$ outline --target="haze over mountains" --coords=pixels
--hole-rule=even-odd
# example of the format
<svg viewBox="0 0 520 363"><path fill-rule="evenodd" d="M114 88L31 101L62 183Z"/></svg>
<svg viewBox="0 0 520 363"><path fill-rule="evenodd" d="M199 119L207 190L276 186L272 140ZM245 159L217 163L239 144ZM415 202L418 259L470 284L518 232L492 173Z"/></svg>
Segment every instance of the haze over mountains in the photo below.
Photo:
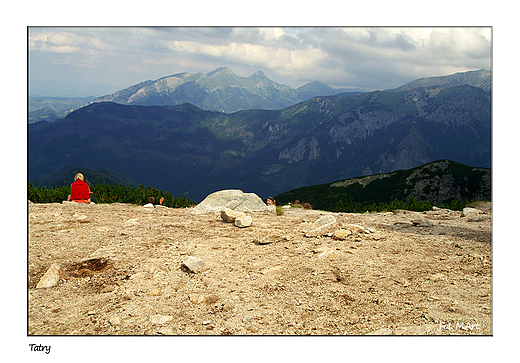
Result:
<svg viewBox="0 0 520 363"><path fill-rule="evenodd" d="M307 98L315 92L323 92L330 89L316 82L306 85L295 90L268 80L263 73L258 72L247 78L238 77L225 67L209 73L181 74L143 83L104 97L52 123L40 122L29 125L29 180L33 182L66 166L84 166L91 169L108 168L137 182L163 189L200 201L209 193L219 189L236 188L266 197L304 186L324 183L359 176L412 168L435 160L446 159L477 167L491 167L491 72L483 70L418 80L393 90L320 96L300 102L298 97ZM137 103L169 102L174 94L176 102L190 102L172 106L144 106ZM231 113L208 111L196 106L197 102L224 112L225 108L247 109Z"/></svg>

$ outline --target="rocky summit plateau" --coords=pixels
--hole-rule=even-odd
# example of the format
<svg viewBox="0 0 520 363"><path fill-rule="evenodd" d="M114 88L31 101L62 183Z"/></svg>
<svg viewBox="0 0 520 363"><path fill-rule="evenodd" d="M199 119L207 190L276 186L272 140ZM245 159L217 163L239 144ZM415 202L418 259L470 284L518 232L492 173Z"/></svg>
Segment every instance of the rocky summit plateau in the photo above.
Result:
<svg viewBox="0 0 520 363"><path fill-rule="evenodd" d="M193 213L193 208L176 209L159 206L153 208L119 203L90 205L64 202L44 204L28 203L28 335L304 335L492 335L492 264L491 203L477 203L461 212L438 208L422 213L400 210L384 213L333 213L297 208L282 207L282 216L269 212L239 212L251 217L249 226L240 227L225 220L220 212Z"/></svg>

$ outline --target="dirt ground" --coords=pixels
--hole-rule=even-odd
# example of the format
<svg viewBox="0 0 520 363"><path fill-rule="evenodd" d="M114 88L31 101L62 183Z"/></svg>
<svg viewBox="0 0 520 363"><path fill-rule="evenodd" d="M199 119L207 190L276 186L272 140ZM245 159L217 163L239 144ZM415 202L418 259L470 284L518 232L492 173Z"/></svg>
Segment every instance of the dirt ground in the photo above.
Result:
<svg viewBox="0 0 520 363"><path fill-rule="evenodd" d="M399 335L492 335L492 244L490 203L477 205L483 212L477 220L447 210L418 213L404 211L366 214L333 213L340 225L356 224L373 231L368 234L353 235L344 240L336 240L329 236L308 238L303 236L315 220L328 213L297 208L285 209L282 216L254 213L251 227L239 228L222 220L219 214L196 215L189 213L189 209L153 208L123 204L28 204L28 335ZM60 265L60 279L55 287L35 288L40 279L54 262ZM199 273L190 272L183 264L188 255L204 259L210 269ZM411 223L418 219L429 221L431 225ZM265 244L257 243L269 236Z"/></svg>

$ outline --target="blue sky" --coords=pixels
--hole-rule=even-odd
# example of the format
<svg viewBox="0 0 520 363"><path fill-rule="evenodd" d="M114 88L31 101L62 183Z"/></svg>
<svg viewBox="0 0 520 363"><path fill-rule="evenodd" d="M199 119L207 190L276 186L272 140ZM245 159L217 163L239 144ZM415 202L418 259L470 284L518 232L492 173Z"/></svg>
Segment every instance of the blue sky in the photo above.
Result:
<svg viewBox="0 0 520 363"><path fill-rule="evenodd" d="M422 26L404 27L360 26L334 27L330 26L280 27L275 26L257 27L198 26L170 27L113 26L105 27L37 27L28 29L28 56L31 93L55 92L60 89L63 96L79 96L78 92L99 92L98 96L144 81L183 72L208 72L225 65L238 75L246 77L261 69L271 80L296 88L315 80L334 87L359 87L371 90L394 88L418 78L486 68L491 69L492 31L490 26L472 27L426 27ZM92 84L105 85L110 87L92 86Z"/></svg>

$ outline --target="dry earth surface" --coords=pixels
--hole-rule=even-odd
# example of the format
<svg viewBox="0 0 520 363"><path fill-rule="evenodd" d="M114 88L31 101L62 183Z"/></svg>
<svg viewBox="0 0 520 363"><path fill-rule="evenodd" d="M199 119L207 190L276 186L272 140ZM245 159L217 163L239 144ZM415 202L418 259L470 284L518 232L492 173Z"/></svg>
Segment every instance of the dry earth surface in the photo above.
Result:
<svg viewBox="0 0 520 363"><path fill-rule="evenodd" d="M492 335L492 278L491 211L489 202L475 206L482 211L477 217L462 217L460 212L444 210L418 213L404 211L366 214L333 213L340 227L352 223L370 229L371 233L347 236L345 240L336 240L329 236L308 238L304 234L318 218L329 213L296 208L286 209L282 215L254 213L251 227L241 228L223 221L219 214L194 215L188 209L152 208L123 204L28 204L28 335L357 335ZM54 263L60 269L57 285L47 288L35 288L41 278ZM206 261L208 269L196 274L182 265L189 255Z"/></svg>

